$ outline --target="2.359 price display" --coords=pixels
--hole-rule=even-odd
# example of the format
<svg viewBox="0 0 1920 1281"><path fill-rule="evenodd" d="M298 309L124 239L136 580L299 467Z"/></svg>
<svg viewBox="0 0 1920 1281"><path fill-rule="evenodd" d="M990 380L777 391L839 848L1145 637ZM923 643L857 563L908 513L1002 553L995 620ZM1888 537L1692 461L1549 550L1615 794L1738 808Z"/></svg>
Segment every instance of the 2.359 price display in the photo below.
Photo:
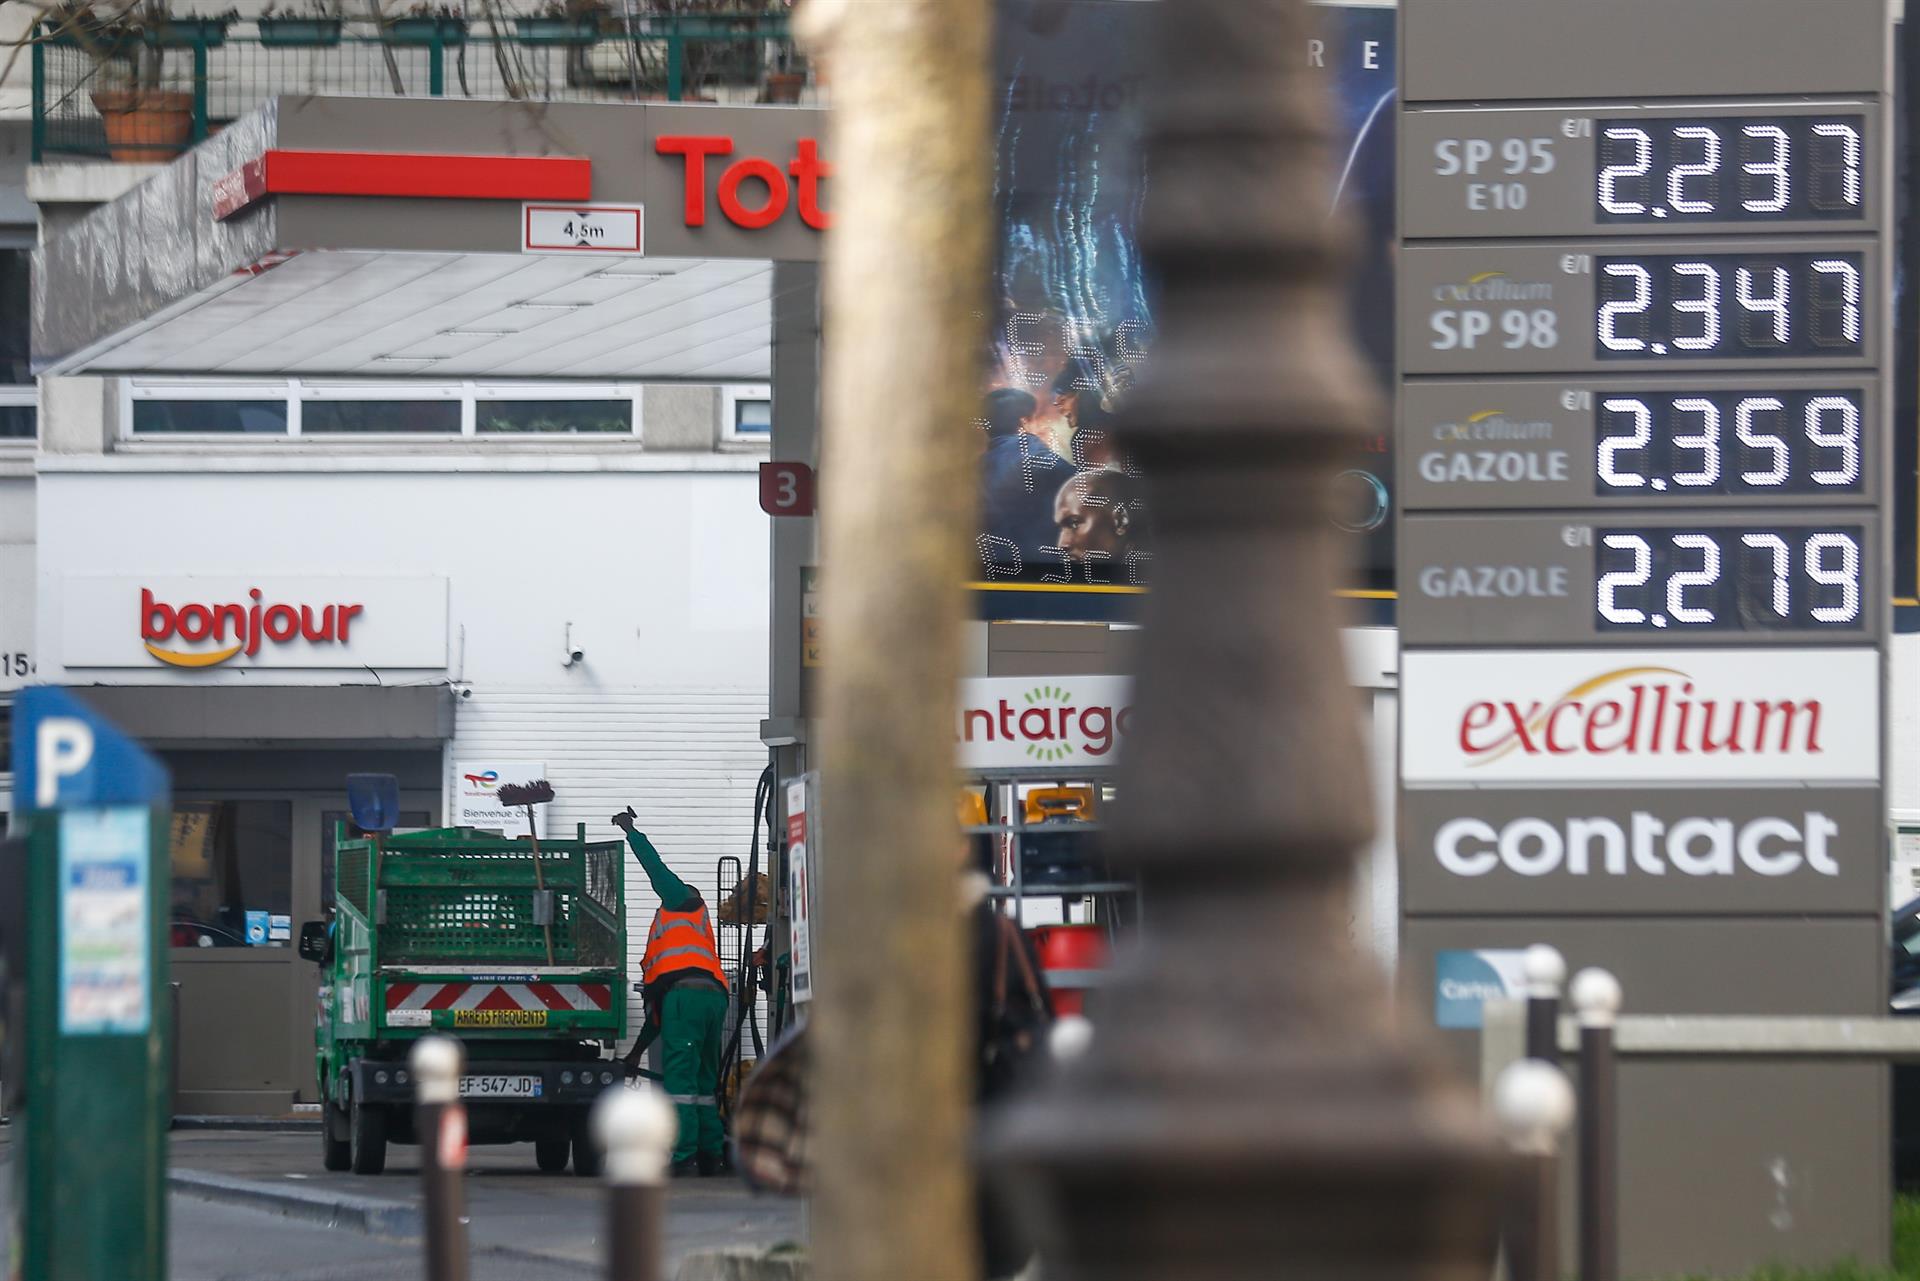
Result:
<svg viewBox="0 0 1920 1281"><path fill-rule="evenodd" d="M1594 613L1596 630L1701 630L1858 632L1864 628L1863 569L1869 551L1862 525L1792 527L1758 525L1704 528L1603 528L1595 530L1596 578Z"/></svg>
<svg viewBox="0 0 1920 1281"><path fill-rule="evenodd" d="M1852 494L1862 492L1864 398L1857 389L1833 389L1744 393L1709 391L1612 393L1593 397L1597 421L1594 493L1616 499L1715 494L1762 496L1789 494Z"/></svg>

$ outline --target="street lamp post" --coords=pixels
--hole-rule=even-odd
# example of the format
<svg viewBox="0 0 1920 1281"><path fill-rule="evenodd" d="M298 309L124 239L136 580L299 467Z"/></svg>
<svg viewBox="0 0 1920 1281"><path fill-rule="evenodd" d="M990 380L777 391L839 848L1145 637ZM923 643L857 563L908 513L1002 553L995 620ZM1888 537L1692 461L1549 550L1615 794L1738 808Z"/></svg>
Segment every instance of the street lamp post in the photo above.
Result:
<svg viewBox="0 0 1920 1281"><path fill-rule="evenodd" d="M1150 912L1137 947L1117 968L1090 1052L1064 1067L1044 1095L1005 1116L987 1150L1025 1183L1052 1281L1222 1281L1249 1278L1486 1278L1502 1163L1469 1095L1401 1037L1380 971L1355 953L1348 930L1352 861L1371 833L1371 787L1333 606L1342 555L1330 508L1335 471L1386 420L1345 326L1345 240L1330 222L1332 149L1322 94L1299 69L1314 32L1307 0L1186 0L1157 6L1159 63L1150 96L1143 251L1160 288L1155 359L1123 412L1125 441L1152 484L1158 544L1112 857L1140 875Z"/></svg>

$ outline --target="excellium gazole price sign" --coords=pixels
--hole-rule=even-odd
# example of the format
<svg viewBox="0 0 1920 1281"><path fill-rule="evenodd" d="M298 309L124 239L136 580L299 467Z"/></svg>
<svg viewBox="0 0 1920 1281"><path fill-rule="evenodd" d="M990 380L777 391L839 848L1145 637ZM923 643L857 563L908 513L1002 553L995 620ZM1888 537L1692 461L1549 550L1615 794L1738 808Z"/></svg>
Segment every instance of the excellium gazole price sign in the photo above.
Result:
<svg viewBox="0 0 1920 1281"><path fill-rule="evenodd" d="M1635 1012L1682 1015L1870 1015L1884 1011L1883 675L1888 608L1886 495L1891 331L1887 4L1872 0L1401 0L1396 585L1401 648L1399 842L1405 985L1445 1029L1471 1025L1446 983L1461 961L1543 942L1619 976ZM1671 1064L1636 1065L1635 1138L1623 1139L1622 1274L1738 1273L1793 1252L1798 1263L1885 1252L1886 1167L1857 1155L1886 1124L1884 1070L1742 1062L1715 1066L1711 1091ZM1768 1235L1776 1186L1727 1180L1727 1169L1847 1170L1815 1194L1793 1180L1794 1233Z"/></svg>

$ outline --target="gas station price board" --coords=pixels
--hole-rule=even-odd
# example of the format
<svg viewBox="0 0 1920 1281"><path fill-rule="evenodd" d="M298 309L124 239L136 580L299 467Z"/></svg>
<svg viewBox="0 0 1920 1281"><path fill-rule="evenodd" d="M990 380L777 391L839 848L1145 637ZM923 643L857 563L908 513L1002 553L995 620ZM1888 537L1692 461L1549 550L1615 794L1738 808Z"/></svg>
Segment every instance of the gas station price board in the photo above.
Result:
<svg viewBox="0 0 1920 1281"><path fill-rule="evenodd" d="M1884 1014L1884 705L1892 336L1891 33L1885 0L1401 0L1400 52L1397 468L1402 974L1441 1027L1462 1026L1442 980L1469 958L1541 942L1616 973L1638 1014ZM1839 1137L1885 1132L1885 1073L1870 1066L1721 1065L1710 1098L1685 1083L1683 1066L1635 1065L1636 1131L1659 1151L1623 1147L1623 1273L1742 1272L1776 1257L1820 1264L1885 1250L1886 1171ZM1794 1239L1767 1234L1767 1200L1727 1174L1762 1149L1791 1164L1861 1173L1797 1209ZM1753 964L1724 966L1729 946ZM1686 1202L1684 1222L1657 1208Z"/></svg>

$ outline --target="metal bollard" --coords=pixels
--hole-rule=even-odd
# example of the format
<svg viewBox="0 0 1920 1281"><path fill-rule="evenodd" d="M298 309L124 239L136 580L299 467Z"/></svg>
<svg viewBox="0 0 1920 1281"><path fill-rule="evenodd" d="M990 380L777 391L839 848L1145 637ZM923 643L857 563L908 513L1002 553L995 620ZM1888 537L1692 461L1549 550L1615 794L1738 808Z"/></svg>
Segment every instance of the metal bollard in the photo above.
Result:
<svg viewBox="0 0 1920 1281"><path fill-rule="evenodd" d="M1558 1024L1561 993L1566 977L1566 963L1560 952L1548 945L1537 944L1525 950L1523 966L1527 984L1525 1057L1559 1065Z"/></svg>
<svg viewBox="0 0 1920 1281"><path fill-rule="evenodd" d="M462 1183L467 1147L466 1117L458 1092L464 1057L460 1042L448 1036L429 1036L417 1041L408 1059L416 1085L414 1123L421 1156L421 1174L424 1199L427 1255L427 1281L468 1281L468 1257Z"/></svg>
<svg viewBox="0 0 1920 1281"><path fill-rule="evenodd" d="M1619 982L1606 970L1589 967L1575 976L1570 992L1580 1028L1578 1207L1580 1281L1616 1281L1618 1274L1618 1243L1617 1090L1614 1025L1623 998Z"/></svg>
<svg viewBox="0 0 1920 1281"><path fill-rule="evenodd" d="M1572 1120L1575 1103L1572 1087L1557 1066L1531 1058L1511 1065L1499 1077L1494 1093L1494 1111L1514 1153L1511 1188L1507 1199L1502 1233L1509 1281L1555 1281L1559 1274L1557 1218L1557 1142Z"/></svg>
<svg viewBox="0 0 1920 1281"><path fill-rule="evenodd" d="M664 1185L677 1133L677 1113L656 1088L630 1089L617 1087L604 1092L594 1106L590 1125L595 1139L607 1153L606 1174L611 1187L608 1224L608 1281L662 1281Z"/></svg>

